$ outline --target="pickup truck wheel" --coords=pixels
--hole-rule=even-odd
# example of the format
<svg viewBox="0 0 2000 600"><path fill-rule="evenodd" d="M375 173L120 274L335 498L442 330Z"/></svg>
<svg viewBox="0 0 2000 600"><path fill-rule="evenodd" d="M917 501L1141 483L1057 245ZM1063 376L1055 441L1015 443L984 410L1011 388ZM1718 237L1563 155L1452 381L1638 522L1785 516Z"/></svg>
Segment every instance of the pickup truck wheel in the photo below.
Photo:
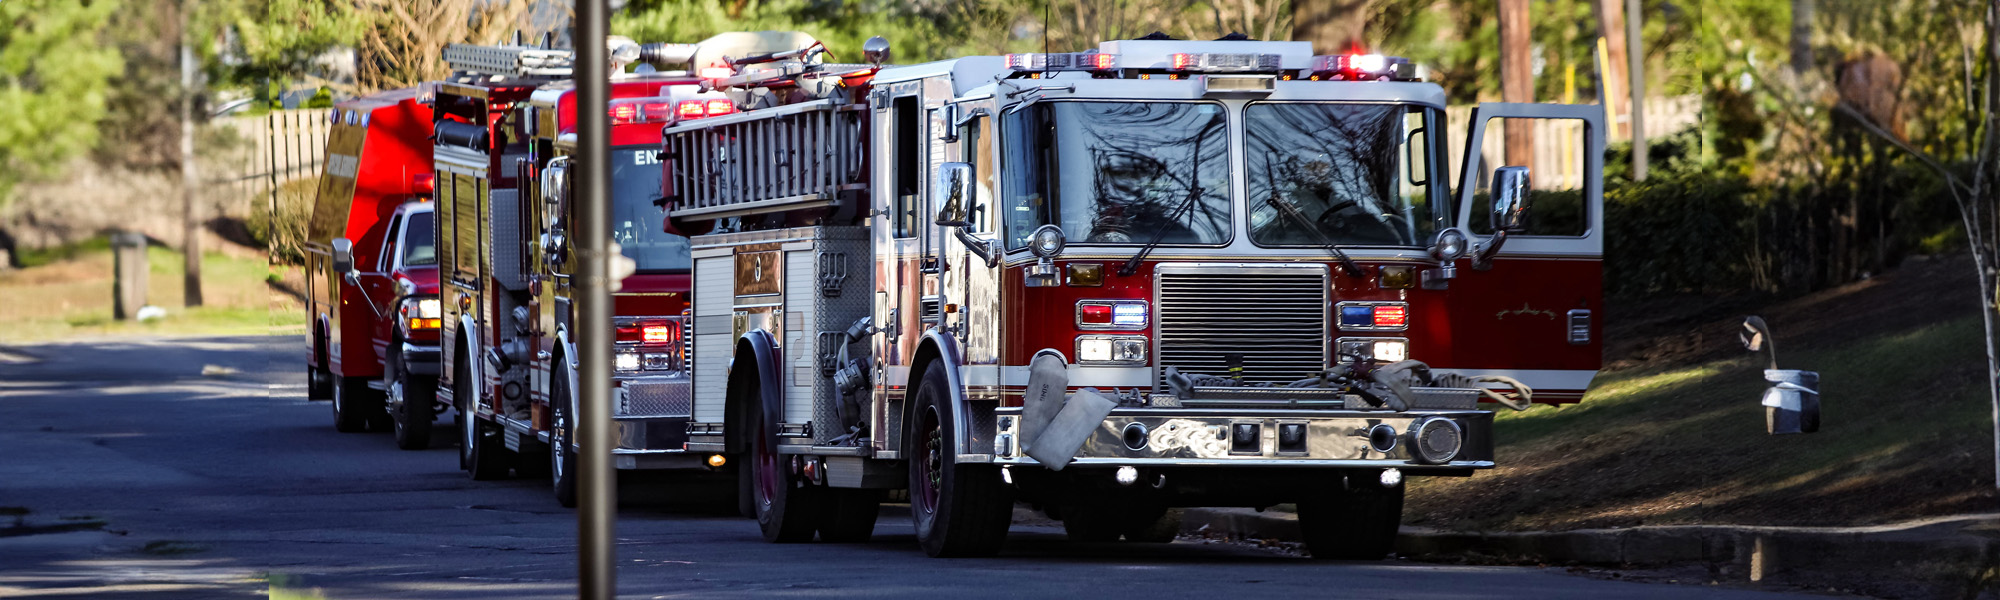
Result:
<svg viewBox="0 0 2000 600"><path fill-rule="evenodd" d="M757 416L749 425L755 433L749 444L752 448L749 475L754 496L753 503L760 530L767 541L778 543L811 542L816 530L815 517L819 516L820 489L808 485L789 471L787 458L776 451L776 432L770 430L769 423L776 420L775 416L765 414L758 383L753 380L747 387L747 400L758 408L753 413Z"/></svg>
<svg viewBox="0 0 2000 600"><path fill-rule="evenodd" d="M1324 560L1382 560L1392 551L1402 515L1404 486L1385 488L1374 484L1374 477L1353 477L1347 486L1335 485L1297 503L1299 520L1306 546L1312 558Z"/></svg>
<svg viewBox="0 0 2000 600"><path fill-rule="evenodd" d="M819 533L821 541L833 543L859 543L869 541L879 516L881 497L879 490L863 489L824 488L823 511L819 523Z"/></svg>
<svg viewBox="0 0 2000 600"><path fill-rule="evenodd" d="M335 429L344 433L362 432L367 430L372 415L383 413L382 398L376 391L368 387L369 378L357 377L342 377L337 380L334 386L332 397L332 407Z"/></svg>
<svg viewBox="0 0 2000 600"><path fill-rule="evenodd" d="M552 391L550 401L553 417L550 433L550 472L554 497L560 505L566 508L575 508L577 504L577 486L574 455L569 451L571 423L570 408L571 400L566 368L554 377L551 383ZM562 360L558 359L557 364L567 364Z"/></svg>
<svg viewBox="0 0 2000 600"><path fill-rule="evenodd" d="M504 447L494 426L477 416L476 411L469 410L478 401L467 370L461 367L454 382L454 396L465 416L460 427L462 464L473 480L481 481L503 479L508 473Z"/></svg>
<svg viewBox="0 0 2000 600"><path fill-rule="evenodd" d="M1011 522L1013 504L1009 488L1004 484L997 466L986 464L959 464L948 432L953 431L945 364L932 361L923 374L904 439L904 456L908 457L911 512L920 546L931 557L991 556L999 552Z"/></svg>
<svg viewBox="0 0 2000 600"><path fill-rule="evenodd" d="M392 383L391 394L399 397L396 411L392 416L396 442L398 447L405 450L420 450L429 448L435 418L437 381L435 377L402 374L401 381Z"/></svg>

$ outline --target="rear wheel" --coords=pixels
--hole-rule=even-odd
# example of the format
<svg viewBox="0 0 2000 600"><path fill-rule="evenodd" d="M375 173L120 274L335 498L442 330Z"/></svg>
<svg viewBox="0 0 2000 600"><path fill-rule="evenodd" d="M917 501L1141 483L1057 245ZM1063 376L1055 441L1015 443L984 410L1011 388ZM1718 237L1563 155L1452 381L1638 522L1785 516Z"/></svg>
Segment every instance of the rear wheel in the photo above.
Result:
<svg viewBox="0 0 2000 600"><path fill-rule="evenodd" d="M496 427L477 416L477 411L472 409L477 405L478 399L467 370L461 366L453 383L454 396L464 417L460 422L461 464L474 480L493 480L505 478L509 472L504 449Z"/></svg>
<svg viewBox="0 0 2000 600"><path fill-rule="evenodd" d="M932 557L990 556L997 553L1005 540L1012 514L1012 499L996 465L984 464L960 464L948 432L954 431L944 363L932 362L924 372L904 440L905 456L909 458L909 484L911 511L919 544Z"/></svg>
<svg viewBox="0 0 2000 600"><path fill-rule="evenodd" d="M752 371L750 384L741 387L747 391L744 400L757 408L752 412L757 417L748 424L753 434L750 442L751 458L748 472L754 497L753 506L760 529L767 541L778 543L811 542L815 533L820 489L808 485L788 469L787 458L776 451L776 436L770 425L778 416L766 414L760 395L760 386Z"/></svg>
<svg viewBox="0 0 2000 600"><path fill-rule="evenodd" d="M350 433L367 431L372 415L383 413L382 399L378 392L368 387L368 378L358 377L341 377L335 382L332 397L332 409L336 431Z"/></svg>
<svg viewBox="0 0 2000 600"><path fill-rule="evenodd" d="M1385 488L1375 484L1372 477L1353 476L1344 487L1337 482L1332 487L1297 503L1299 520L1306 546L1313 559L1352 560L1379 560L1385 558L1393 549L1401 518L1404 496L1404 486Z"/></svg>

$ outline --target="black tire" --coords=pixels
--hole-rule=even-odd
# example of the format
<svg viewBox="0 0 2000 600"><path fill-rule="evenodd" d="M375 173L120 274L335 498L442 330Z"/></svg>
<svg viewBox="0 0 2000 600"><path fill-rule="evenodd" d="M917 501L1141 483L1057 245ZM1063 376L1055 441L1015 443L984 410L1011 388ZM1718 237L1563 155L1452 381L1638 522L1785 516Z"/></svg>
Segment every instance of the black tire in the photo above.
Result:
<svg viewBox="0 0 2000 600"><path fill-rule="evenodd" d="M1306 546L1312 558L1324 560L1381 560L1391 552L1400 526L1404 497L1404 486L1385 488L1376 484L1372 474L1350 476L1348 485L1343 486L1338 484L1297 503L1299 520Z"/></svg>
<svg viewBox="0 0 2000 600"><path fill-rule="evenodd" d="M314 362L308 365L308 400L331 400L334 392L334 378L329 369L328 355L325 345L324 336L315 334L313 340Z"/></svg>
<svg viewBox="0 0 2000 600"><path fill-rule="evenodd" d="M1175 540L1181 529L1183 510L1165 507L1137 508L1126 516L1122 533L1127 541L1138 543L1170 543Z"/></svg>
<svg viewBox="0 0 2000 600"><path fill-rule="evenodd" d="M454 397L464 417L460 426L461 463L473 480L483 481L503 479L508 475L509 467L505 449L496 427L477 416L476 411L471 410L477 403L476 393L472 388L468 371L461 366L457 371L454 383Z"/></svg>
<svg viewBox="0 0 2000 600"><path fill-rule="evenodd" d="M811 542L818 527L820 488L811 486L792 473L787 464L790 459L776 452L777 437L767 423L776 419L767 419L759 394L760 388L756 372L750 370L748 383L739 387L748 393L741 397L755 407L751 412L754 416L746 429L753 432L751 439L747 440L750 453L748 473L752 491L755 517L765 540L775 543L798 543Z"/></svg>
<svg viewBox="0 0 2000 600"><path fill-rule="evenodd" d="M558 503L565 508L575 508L577 504L577 486L575 457L569 447L572 433L570 412L571 400L565 361L559 357L555 364L562 366L551 382L551 396L550 400L553 416L550 439L550 457L549 467L553 494Z"/></svg>
<svg viewBox="0 0 2000 600"><path fill-rule="evenodd" d="M1119 514L1107 507L1096 507L1070 506L1061 511L1063 516L1062 520L1067 539L1072 542L1089 543L1100 543L1117 541L1122 533L1123 527Z"/></svg>
<svg viewBox="0 0 2000 600"><path fill-rule="evenodd" d="M367 431L373 415L380 414L384 411L380 393L368 387L369 378L359 377L344 377L338 379L334 386L332 408L335 429L340 432L351 433Z"/></svg>
<svg viewBox="0 0 2000 600"><path fill-rule="evenodd" d="M820 517L818 530L821 541L832 543L860 543L869 541L879 516L881 499L880 490L830 488L823 490L821 506L823 513Z"/></svg>
<svg viewBox="0 0 2000 600"><path fill-rule="evenodd" d="M429 448L435 417L438 384L436 377L410 374L402 369L400 350L392 350L387 369L391 400L390 407L391 424L398 448L406 450L422 450ZM400 346L400 341L392 343L391 347L396 348Z"/></svg>
<svg viewBox="0 0 2000 600"><path fill-rule="evenodd" d="M950 440L943 433L953 430L945 365L935 361L925 368L909 418L905 419L904 456L908 458L911 512L919 544L930 557L990 556L999 553L1011 522L1013 504L1009 487L1004 484L998 467L990 464L958 464Z"/></svg>

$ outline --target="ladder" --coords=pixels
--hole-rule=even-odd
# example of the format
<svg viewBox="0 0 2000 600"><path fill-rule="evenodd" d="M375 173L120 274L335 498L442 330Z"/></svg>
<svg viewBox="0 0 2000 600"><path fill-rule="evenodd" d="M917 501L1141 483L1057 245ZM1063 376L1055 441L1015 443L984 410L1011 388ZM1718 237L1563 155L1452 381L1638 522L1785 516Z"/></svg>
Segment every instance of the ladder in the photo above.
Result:
<svg viewBox="0 0 2000 600"><path fill-rule="evenodd" d="M680 122L663 129L663 143L674 195L667 200L670 216L685 219L711 219L833 207L867 189L865 104L849 104L838 97Z"/></svg>
<svg viewBox="0 0 2000 600"><path fill-rule="evenodd" d="M450 44L444 50L444 61L455 71L522 78L545 77L570 77L572 73L572 51L517 45L493 46L463 44Z"/></svg>

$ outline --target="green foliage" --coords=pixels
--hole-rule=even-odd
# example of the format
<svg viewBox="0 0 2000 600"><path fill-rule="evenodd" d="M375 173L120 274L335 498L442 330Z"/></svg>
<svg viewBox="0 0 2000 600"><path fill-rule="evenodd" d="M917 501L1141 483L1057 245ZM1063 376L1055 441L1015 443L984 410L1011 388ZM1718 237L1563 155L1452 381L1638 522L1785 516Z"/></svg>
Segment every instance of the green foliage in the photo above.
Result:
<svg viewBox="0 0 2000 600"><path fill-rule="evenodd" d="M712 0L657 0L635 2L612 17L611 32L638 40L692 43L726 31L802 31L825 43L834 62L861 62L861 44L870 37L880 35L892 41L896 62L908 64L943 58L943 41L938 24L920 21L904 5L886 0L823 2L811 0L745 0L725 3Z"/></svg>
<svg viewBox="0 0 2000 600"><path fill-rule="evenodd" d="M97 140L97 122L105 116L108 80L119 72L122 63L116 49L102 43L103 32L120 3L115 0L8 0L0 3L0 21L10 25L0 29L0 204L7 202L9 188L25 177L46 175L55 167L92 148Z"/></svg>
<svg viewBox="0 0 2000 600"><path fill-rule="evenodd" d="M355 45L375 15L345 3L328 0L231 0L220 4L216 20L228 26L238 37L241 51L246 61L230 70L230 78L236 82L288 81L303 75L314 58L333 48Z"/></svg>

